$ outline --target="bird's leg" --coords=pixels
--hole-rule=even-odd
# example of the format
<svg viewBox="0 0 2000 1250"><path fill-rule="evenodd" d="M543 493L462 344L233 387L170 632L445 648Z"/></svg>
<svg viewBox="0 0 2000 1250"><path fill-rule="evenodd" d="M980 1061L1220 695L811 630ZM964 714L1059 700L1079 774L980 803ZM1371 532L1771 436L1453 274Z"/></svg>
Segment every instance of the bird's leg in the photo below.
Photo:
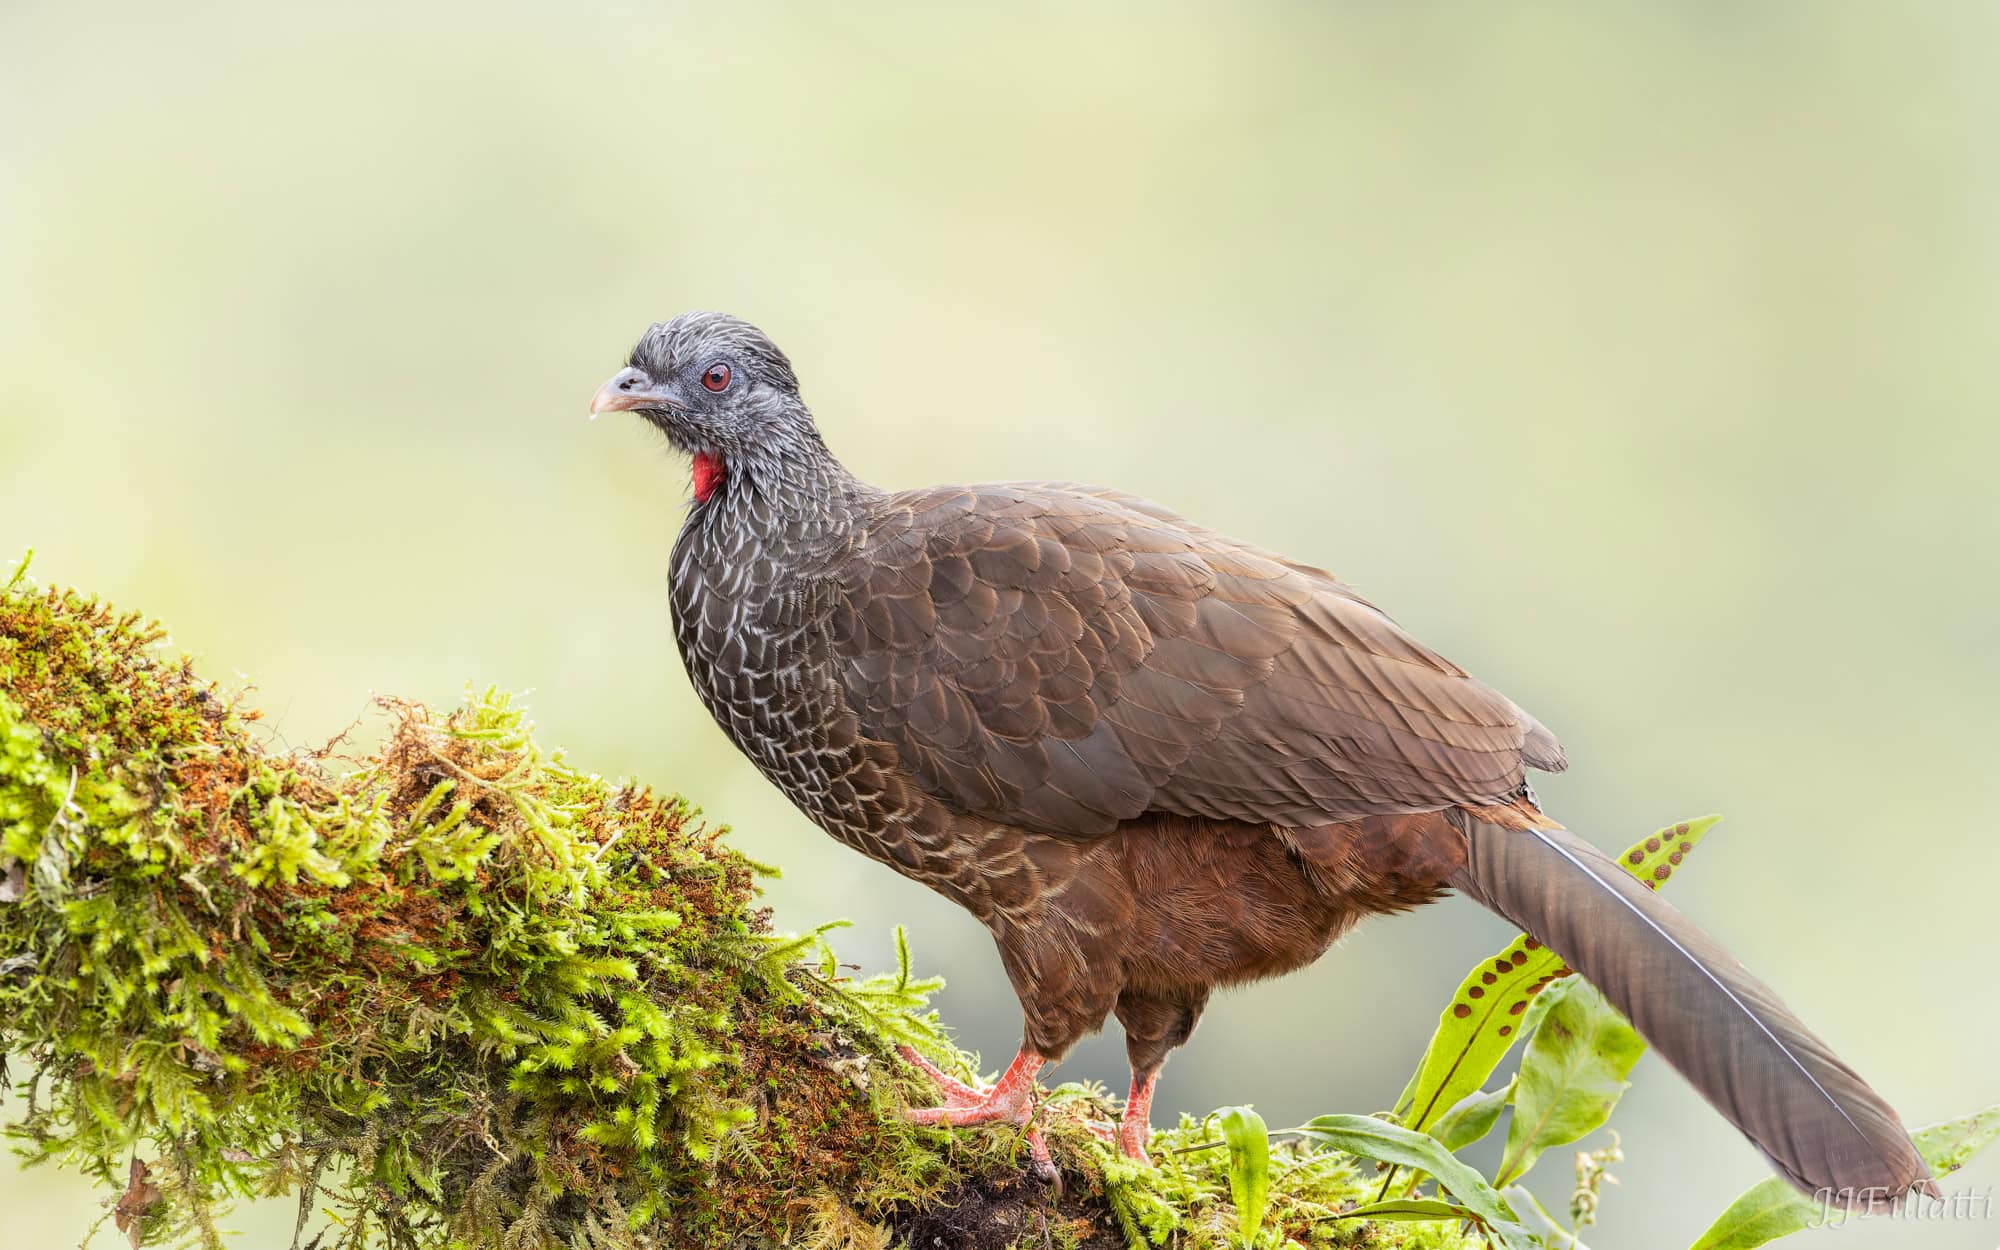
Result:
<svg viewBox="0 0 2000 1250"><path fill-rule="evenodd" d="M1054 1169L1043 1134L1029 1124L1034 1108L1035 1074L1046 1062L1042 1056L1025 1047L1019 1051L1001 1079L989 1088L969 1084L947 1074L909 1046L899 1047L902 1057L936 1082L945 1100L941 1106L905 1109L904 1116L915 1123L957 1127L1002 1122L1024 1127L1031 1156L1038 1168L1047 1173Z"/></svg>
<svg viewBox="0 0 2000 1250"><path fill-rule="evenodd" d="M1150 1162L1146 1147L1150 1138L1150 1107L1158 1076L1168 1054L1189 1039L1206 1001L1207 990L1183 990L1172 993L1146 993L1128 988L1119 998L1116 1011L1127 1035L1127 1052L1132 1078L1125 1106L1115 1140L1123 1155L1136 1161Z"/></svg>
<svg viewBox="0 0 2000 1250"><path fill-rule="evenodd" d="M1155 1068L1144 1073L1134 1071L1130 1088L1118 1129L1117 1142L1122 1153L1127 1157L1140 1162L1151 1163L1146 1149L1150 1136L1150 1107L1159 1070Z"/></svg>
<svg viewBox="0 0 2000 1250"><path fill-rule="evenodd" d="M1150 1137L1150 1105L1160 1069L1156 1068L1146 1073L1134 1072L1122 1116L1116 1125L1101 1121L1089 1121L1084 1125L1091 1134L1108 1145L1117 1147L1127 1158L1146 1163L1151 1163L1146 1147Z"/></svg>

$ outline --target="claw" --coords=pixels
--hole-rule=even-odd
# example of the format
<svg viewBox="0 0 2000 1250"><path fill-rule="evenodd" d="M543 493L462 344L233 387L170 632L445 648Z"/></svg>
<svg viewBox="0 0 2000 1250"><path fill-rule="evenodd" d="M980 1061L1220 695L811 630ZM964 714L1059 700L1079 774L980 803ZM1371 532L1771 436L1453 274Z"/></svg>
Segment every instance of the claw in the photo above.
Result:
<svg viewBox="0 0 2000 1250"><path fill-rule="evenodd" d="M1032 1171L1044 1181L1056 1182L1060 1179L1044 1135L1040 1130L1029 1125L1025 1129L1025 1136L1031 1159Z"/></svg>

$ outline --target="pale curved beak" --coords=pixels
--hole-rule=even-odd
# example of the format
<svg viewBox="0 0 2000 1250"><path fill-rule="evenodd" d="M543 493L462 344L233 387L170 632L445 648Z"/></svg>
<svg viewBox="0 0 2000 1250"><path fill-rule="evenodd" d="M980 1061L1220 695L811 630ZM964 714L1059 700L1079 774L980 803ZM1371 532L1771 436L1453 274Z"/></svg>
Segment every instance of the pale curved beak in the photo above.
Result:
<svg viewBox="0 0 2000 1250"><path fill-rule="evenodd" d="M605 382L597 391L589 407L592 416L608 411L619 411L646 408L682 408L682 404L641 369L627 367Z"/></svg>

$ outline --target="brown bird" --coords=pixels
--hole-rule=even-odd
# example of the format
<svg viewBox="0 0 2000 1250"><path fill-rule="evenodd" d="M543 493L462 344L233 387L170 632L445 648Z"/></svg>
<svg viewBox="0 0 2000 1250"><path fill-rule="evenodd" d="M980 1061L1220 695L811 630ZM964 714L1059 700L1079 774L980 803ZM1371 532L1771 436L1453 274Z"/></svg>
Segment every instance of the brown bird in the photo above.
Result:
<svg viewBox="0 0 2000 1250"><path fill-rule="evenodd" d="M649 328L591 410L635 410L693 458L693 503L671 557L671 595L681 656L700 697L735 744L828 834L965 907L991 931L1024 1014L1024 1042L992 1088L967 1086L928 1066L946 1105L910 1113L930 1124L1028 1123L1037 1074L1115 1014L1125 1029L1133 1083L1117 1138L1126 1154L1143 1159L1153 1084L1168 1053L1188 1039L1212 990L1305 967L1362 917L1428 903L1453 886L1542 941L1601 989L1676 1068L1796 1186L1884 1202L1931 1181L1895 1112L1718 944L1596 848L1541 813L1525 771L1565 767L1556 738L1512 701L1423 645L1330 573L1211 531L1135 495L1072 483L1032 482L885 491L855 478L826 448L783 352L750 324L696 311Z"/></svg>

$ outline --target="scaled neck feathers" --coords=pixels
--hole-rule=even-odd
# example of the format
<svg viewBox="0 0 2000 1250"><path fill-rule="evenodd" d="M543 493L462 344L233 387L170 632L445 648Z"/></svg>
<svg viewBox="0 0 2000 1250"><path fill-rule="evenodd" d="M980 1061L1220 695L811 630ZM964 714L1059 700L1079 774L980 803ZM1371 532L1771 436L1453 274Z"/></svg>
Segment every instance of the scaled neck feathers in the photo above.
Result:
<svg viewBox="0 0 2000 1250"><path fill-rule="evenodd" d="M833 455L802 409L781 438L763 437L748 445L697 454L694 470L695 500L683 537L731 546L748 543L798 550L819 548L848 534L864 501L881 493L852 475Z"/></svg>

